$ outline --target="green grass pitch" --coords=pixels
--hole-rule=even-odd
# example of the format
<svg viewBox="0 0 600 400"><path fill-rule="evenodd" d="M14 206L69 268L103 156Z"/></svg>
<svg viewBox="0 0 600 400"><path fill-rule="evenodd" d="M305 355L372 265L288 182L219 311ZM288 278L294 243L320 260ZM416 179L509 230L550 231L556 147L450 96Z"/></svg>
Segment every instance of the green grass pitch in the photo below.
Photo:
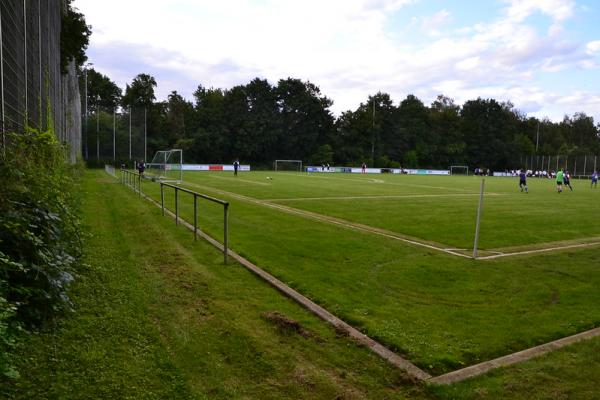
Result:
<svg viewBox="0 0 600 400"><path fill-rule="evenodd" d="M600 245L487 260L473 260L410 244L387 237L305 217L289 210L305 211L389 232L442 248L460 249L466 255L472 251L481 178L472 177L253 172L238 174L215 172L185 172L183 187L230 201L229 246L234 250L346 321L433 374L450 371L579 332L600 325L600 273ZM591 189L588 181L573 181L574 190L557 194L553 180L530 178L528 195L519 191L517 178L489 178L485 180L485 194L479 246L483 254L488 254L600 241L600 189ZM222 207L201 200L199 204L199 227L216 238L222 239ZM185 220L192 221L192 198L180 195L180 213ZM159 184L145 180L142 191L160 201ZM173 193L165 191L167 206L173 210Z"/></svg>

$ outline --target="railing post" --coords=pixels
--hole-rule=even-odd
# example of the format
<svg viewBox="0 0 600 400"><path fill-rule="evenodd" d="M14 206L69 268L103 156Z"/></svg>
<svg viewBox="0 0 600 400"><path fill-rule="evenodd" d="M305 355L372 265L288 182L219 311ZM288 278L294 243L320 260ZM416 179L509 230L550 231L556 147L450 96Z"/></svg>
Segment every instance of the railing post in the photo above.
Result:
<svg viewBox="0 0 600 400"><path fill-rule="evenodd" d="M161 196L161 202L162 214L164 217L165 213L164 198L164 187L162 182L160 182Z"/></svg>
<svg viewBox="0 0 600 400"><path fill-rule="evenodd" d="M177 226L179 221L178 204L178 190L175 186L175 218L176 224Z"/></svg>
<svg viewBox="0 0 600 400"><path fill-rule="evenodd" d="M228 260L228 211L229 203L225 203L224 206L224 263L227 264Z"/></svg>
<svg viewBox="0 0 600 400"><path fill-rule="evenodd" d="M138 174L138 194L140 198L141 196L141 188L142 178L141 174Z"/></svg>
<svg viewBox="0 0 600 400"><path fill-rule="evenodd" d="M197 229L198 225L197 214L197 196L194 192L193 196L194 200L194 241L197 241Z"/></svg>
<svg viewBox="0 0 600 400"><path fill-rule="evenodd" d="M473 259L477 259L478 248L478 244L480 228L480 221L483 203L484 189L484 185L485 179L482 179L481 184L479 203L478 207L476 225L476 229L474 242L473 255Z"/></svg>

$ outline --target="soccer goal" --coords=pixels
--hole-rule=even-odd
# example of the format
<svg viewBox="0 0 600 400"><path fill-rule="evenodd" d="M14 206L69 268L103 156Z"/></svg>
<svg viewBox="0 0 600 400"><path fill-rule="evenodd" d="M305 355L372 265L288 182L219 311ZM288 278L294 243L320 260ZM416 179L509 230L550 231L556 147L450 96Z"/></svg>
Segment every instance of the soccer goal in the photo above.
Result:
<svg viewBox="0 0 600 400"><path fill-rule="evenodd" d="M182 149L172 149L170 150L157 151L150 163L146 165L145 175L154 180L160 180L164 182L176 182L180 183L184 180L182 175L183 167Z"/></svg>
<svg viewBox="0 0 600 400"><path fill-rule="evenodd" d="M274 170L277 171L297 171L301 172L302 170L302 161L300 160L275 160L274 165Z"/></svg>
<svg viewBox="0 0 600 400"><path fill-rule="evenodd" d="M469 167L467 166L450 166L450 174L453 175L469 175Z"/></svg>

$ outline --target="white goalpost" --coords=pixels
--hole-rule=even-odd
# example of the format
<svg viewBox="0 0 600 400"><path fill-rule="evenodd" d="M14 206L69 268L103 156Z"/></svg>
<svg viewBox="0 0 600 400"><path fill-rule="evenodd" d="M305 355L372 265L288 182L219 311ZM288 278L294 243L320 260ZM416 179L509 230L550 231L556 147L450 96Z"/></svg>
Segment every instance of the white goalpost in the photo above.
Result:
<svg viewBox="0 0 600 400"><path fill-rule="evenodd" d="M275 160L274 165L274 170L277 171L295 171L302 172L302 161L300 160Z"/></svg>
<svg viewBox="0 0 600 400"><path fill-rule="evenodd" d="M154 180L160 180L164 182L175 182L180 183L184 180L182 175L183 167L183 158L181 149L172 149L170 150L157 151L150 163L146 165L145 175Z"/></svg>
<svg viewBox="0 0 600 400"><path fill-rule="evenodd" d="M467 166L450 166L450 175L469 175L469 167Z"/></svg>

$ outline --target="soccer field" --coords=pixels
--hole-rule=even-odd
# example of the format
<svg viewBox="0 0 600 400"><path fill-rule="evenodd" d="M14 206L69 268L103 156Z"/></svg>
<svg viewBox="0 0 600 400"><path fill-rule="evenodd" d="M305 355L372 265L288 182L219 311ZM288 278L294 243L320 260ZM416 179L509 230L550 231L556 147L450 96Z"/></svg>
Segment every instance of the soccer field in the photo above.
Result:
<svg viewBox="0 0 600 400"><path fill-rule="evenodd" d="M589 189L589 181L574 181L574 192L556 193L553 180L529 179L529 194L519 192L517 178L486 178L479 247L483 256L505 255L501 258L474 260L466 257L472 250L481 179L474 177L326 174L251 172L234 177L231 173L209 172L187 173L182 186L198 192L221 198L230 202L229 247L325 308L432 374L450 371L579 332L600 325L600 277L597 270L600 263L600 230L595 219L600 209L600 190ZM202 201L199 207L199 228L216 238L222 238L222 207ZM192 200L181 195L179 202L181 217L192 221ZM155 199L160 200L159 185L145 180L142 191ZM173 192L167 190L165 199L169 208L173 209ZM548 250L540 253L512 254L531 250Z"/></svg>

